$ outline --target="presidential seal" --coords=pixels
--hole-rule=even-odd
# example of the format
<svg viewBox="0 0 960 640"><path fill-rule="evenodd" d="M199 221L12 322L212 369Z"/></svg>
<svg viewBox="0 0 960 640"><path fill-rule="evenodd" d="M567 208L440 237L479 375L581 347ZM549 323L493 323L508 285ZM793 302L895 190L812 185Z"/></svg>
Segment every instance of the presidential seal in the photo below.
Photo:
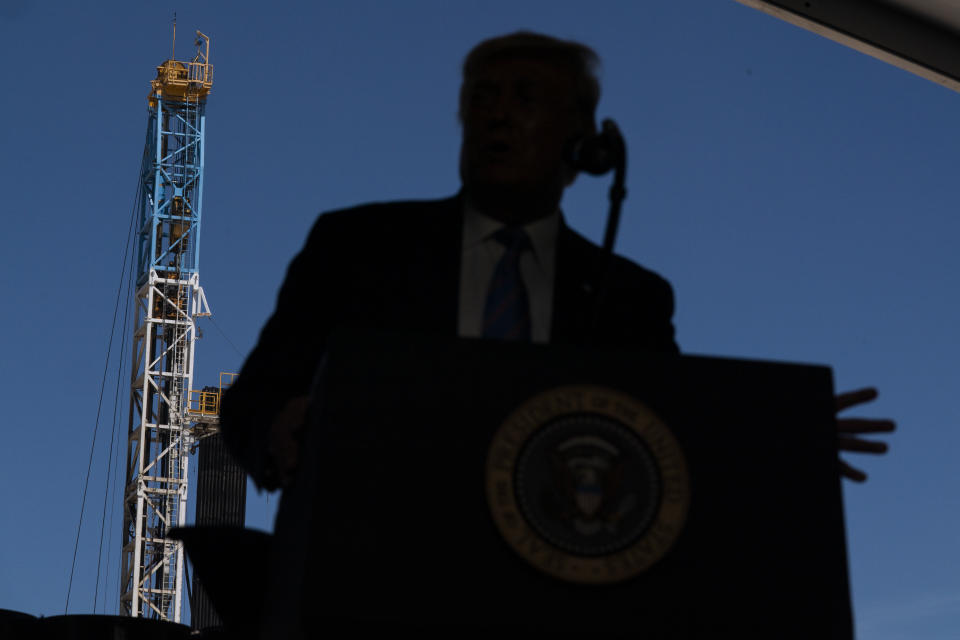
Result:
<svg viewBox="0 0 960 640"><path fill-rule="evenodd" d="M495 434L488 453L486 468L486 496L496 526L510 546L531 565L556 578L581 584L606 584L626 580L646 570L669 551L684 527L690 499L689 478L683 451L667 425L642 403L622 392L595 386L564 386L530 398L510 414Z"/></svg>

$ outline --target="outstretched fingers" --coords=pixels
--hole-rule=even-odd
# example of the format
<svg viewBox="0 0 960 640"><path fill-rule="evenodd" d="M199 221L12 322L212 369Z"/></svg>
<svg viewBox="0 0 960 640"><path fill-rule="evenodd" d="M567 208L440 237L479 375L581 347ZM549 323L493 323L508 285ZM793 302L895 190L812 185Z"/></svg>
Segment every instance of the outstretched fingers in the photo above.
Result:
<svg viewBox="0 0 960 640"><path fill-rule="evenodd" d="M854 418L838 418L836 422L838 451L877 454L887 453L888 443L868 440L856 437L860 434L873 434L894 432L896 425L892 420L886 419ZM839 412L851 407L877 399L878 393L875 388L869 387L840 394L835 397L835 411ZM842 459L838 459L839 467L841 475L857 482L864 482L868 475L861 470L851 466Z"/></svg>
<svg viewBox="0 0 960 640"><path fill-rule="evenodd" d="M842 451L868 453L880 454L885 453L888 449L888 445L883 442L869 441L853 437L839 436L837 439L837 448Z"/></svg>
<svg viewBox="0 0 960 640"><path fill-rule="evenodd" d="M837 412L856 405L871 401L877 398L878 394L877 388L867 387L840 394L835 397L836 409Z"/></svg>
<svg viewBox="0 0 960 640"><path fill-rule="evenodd" d="M887 433L895 431L896 425L892 420L884 419L844 418L837 420L837 431L840 433Z"/></svg>
<svg viewBox="0 0 960 640"><path fill-rule="evenodd" d="M867 474L862 471L851 466L840 458L839 463L841 475L856 482L864 482L867 478Z"/></svg>

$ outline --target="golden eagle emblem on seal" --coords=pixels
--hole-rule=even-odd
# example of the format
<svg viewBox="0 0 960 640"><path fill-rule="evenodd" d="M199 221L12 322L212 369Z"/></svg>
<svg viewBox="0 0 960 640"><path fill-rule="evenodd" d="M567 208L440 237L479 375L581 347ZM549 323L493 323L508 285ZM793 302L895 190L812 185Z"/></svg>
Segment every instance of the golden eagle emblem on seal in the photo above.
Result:
<svg viewBox="0 0 960 640"><path fill-rule="evenodd" d="M493 436L486 462L486 496L495 525L508 544L525 560L551 577L582 584L607 584L626 580L645 571L669 551L685 525L690 499L689 473L682 448L668 426L644 404L624 392L597 386L577 385L556 388L531 397L509 415Z"/></svg>

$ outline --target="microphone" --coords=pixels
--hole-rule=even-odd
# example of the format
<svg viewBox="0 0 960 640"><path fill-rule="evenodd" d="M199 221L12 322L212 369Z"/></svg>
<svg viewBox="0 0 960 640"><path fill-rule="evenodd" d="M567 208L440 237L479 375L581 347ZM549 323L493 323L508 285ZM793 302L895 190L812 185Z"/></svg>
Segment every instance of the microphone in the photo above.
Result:
<svg viewBox="0 0 960 640"><path fill-rule="evenodd" d="M606 119L602 122L600 132L594 135L578 138L569 143L564 154L565 159L572 168L594 175L603 175L615 167L619 158L623 156L625 147L623 139L617 126L612 119Z"/></svg>
<svg viewBox="0 0 960 640"><path fill-rule="evenodd" d="M592 344L598 330L598 322L604 308L604 301L611 282L614 260L613 248L619 223L622 202L626 195L625 183L626 169L626 144L615 122L610 119L603 119L599 133L574 140L565 147L564 159L573 169L599 176L614 170L613 181L609 191L610 207L604 236L601 280L593 298L591 320L584 337L587 344Z"/></svg>

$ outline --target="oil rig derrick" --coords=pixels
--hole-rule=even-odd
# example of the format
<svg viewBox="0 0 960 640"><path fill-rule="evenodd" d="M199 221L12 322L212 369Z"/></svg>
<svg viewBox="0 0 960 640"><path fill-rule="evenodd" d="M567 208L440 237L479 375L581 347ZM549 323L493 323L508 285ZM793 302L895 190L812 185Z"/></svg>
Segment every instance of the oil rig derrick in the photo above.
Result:
<svg viewBox="0 0 960 640"><path fill-rule="evenodd" d="M198 337L195 319L210 313L199 280L199 238L203 190L205 105L212 86L212 67L209 61L209 38L197 30L197 53L191 61L166 60L159 66L148 97L148 123L139 188L139 212L136 222L135 321L126 473L121 571L121 611L127 615L180 622L185 559L181 543L166 537L170 529L187 523L189 453L199 438L216 430L219 396L199 395L193 411L191 405L195 342Z"/></svg>

